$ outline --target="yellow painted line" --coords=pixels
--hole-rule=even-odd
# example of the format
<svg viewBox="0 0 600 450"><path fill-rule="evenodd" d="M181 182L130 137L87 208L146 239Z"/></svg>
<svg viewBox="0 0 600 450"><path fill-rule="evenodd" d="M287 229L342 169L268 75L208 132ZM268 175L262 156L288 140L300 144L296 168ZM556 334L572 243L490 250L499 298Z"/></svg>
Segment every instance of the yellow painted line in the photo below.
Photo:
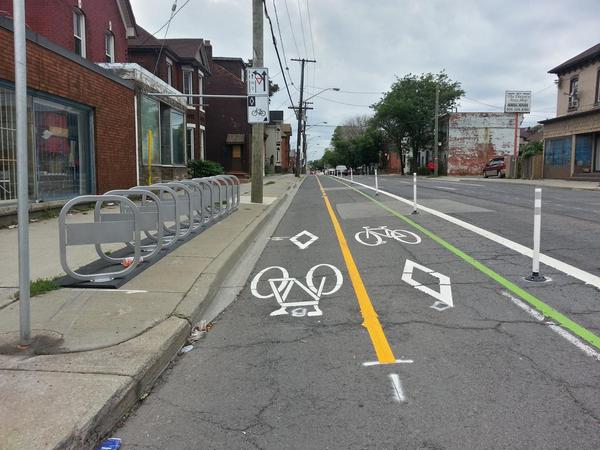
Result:
<svg viewBox="0 0 600 450"><path fill-rule="evenodd" d="M318 177L315 177L318 183L337 238L359 305L363 321L362 325L366 328L370 336L375 351L380 364L391 364L397 362L382 327L377 314L373 306L346 240L339 222L326 193Z"/></svg>

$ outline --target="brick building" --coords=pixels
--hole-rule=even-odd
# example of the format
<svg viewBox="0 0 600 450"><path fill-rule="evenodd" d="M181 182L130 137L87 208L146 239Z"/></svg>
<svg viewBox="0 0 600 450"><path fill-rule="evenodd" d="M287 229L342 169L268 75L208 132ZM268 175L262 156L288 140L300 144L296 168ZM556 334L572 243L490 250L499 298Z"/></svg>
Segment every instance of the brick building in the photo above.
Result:
<svg viewBox="0 0 600 450"><path fill-rule="evenodd" d="M244 177L250 173L250 156L251 128L248 123L246 100L233 98L210 98L206 110L206 122L208 131L206 137L206 159L219 162L228 172ZM246 65L241 58L212 57L212 47L207 40L206 47L210 65L211 76L205 80L205 94L222 95L246 95L245 71Z"/></svg>
<svg viewBox="0 0 600 450"><path fill-rule="evenodd" d="M441 143L439 161L442 172L451 175L481 175L485 165L493 156L514 154L515 138L515 115L510 113L482 112L465 112L461 113L450 113L440 117L440 139ZM432 150L421 152L420 159L420 166L425 166L432 158Z"/></svg>
<svg viewBox="0 0 600 450"><path fill-rule="evenodd" d="M544 127L544 178L563 178L600 179L600 42L549 71L557 76L557 117L540 122Z"/></svg>
<svg viewBox="0 0 600 450"><path fill-rule="evenodd" d="M82 194L102 192L110 189L133 186L136 182L134 99L133 85L94 64L90 58L100 57L98 49L104 47L106 31L111 29L115 40L115 55L122 55L125 47L117 42L116 37L123 36L130 31L128 10L121 12L118 6L122 2L115 2L115 9L105 5L112 2L89 1L82 10L75 2L28 1L26 21L31 31L27 31L27 69L30 145L30 198L35 201L63 200ZM16 163L14 91L14 66L12 20L3 16L0 20L0 125L4 137L0 142L0 200L16 201ZM89 13L83 34L85 58L75 53L74 26L74 14ZM108 15L94 25L89 21L89 17L100 17L102 8L95 9L91 3L105 6ZM10 15L12 10L10 2L1 0L0 8ZM48 18L43 18L45 8L55 7ZM49 34L48 38L33 31Z"/></svg>

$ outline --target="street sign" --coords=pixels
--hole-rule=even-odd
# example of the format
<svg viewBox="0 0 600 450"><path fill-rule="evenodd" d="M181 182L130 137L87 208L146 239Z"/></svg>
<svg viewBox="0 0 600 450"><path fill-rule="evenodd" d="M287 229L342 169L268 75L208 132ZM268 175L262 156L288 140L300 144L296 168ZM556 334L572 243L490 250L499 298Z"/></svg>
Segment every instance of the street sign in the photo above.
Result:
<svg viewBox="0 0 600 450"><path fill-rule="evenodd" d="M505 102L504 113L529 113L531 109L531 91L505 91Z"/></svg>
<svg viewBox="0 0 600 450"><path fill-rule="evenodd" d="M248 123L252 124L259 123L270 123L269 108L269 96L257 96L249 95L247 99L248 113Z"/></svg>
<svg viewBox="0 0 600 450"><path fill-rule="evenodd" d="M257 96L269 96L269 85L268 68L246 68L247 88L247 94Z"/></svg>

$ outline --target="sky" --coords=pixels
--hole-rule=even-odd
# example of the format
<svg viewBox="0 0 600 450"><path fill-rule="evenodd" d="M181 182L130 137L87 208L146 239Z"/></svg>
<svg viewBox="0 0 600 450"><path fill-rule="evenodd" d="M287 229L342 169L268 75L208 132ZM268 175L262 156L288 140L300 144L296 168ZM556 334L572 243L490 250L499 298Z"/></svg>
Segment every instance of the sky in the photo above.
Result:
<svg viewBox="0 0 600 450"><path fill-rule="evenodd" d="M466 94L459 102L458 111L503 111L505 90L532 90L532 113L525 115L524 126L536 125L537 121L555 116L557 89L554 83L555 77L546 71L600 42L598 19L600 11L600 0L380 0L374 1L342 0L265 0L294 104L299 103L300 63L290 60L296 58L314 59L318 62L305 65L305 98L317 94L312 100L314 109L308 112L308 160L318 159L329 144L334 127L354 117L373 114L369 106L378 101L396 79L410 73L417 74L444 70L452 80L460 82ZM168 29L168 38L203 38L212 41L214 56L240 57L246 60L252 57L252 0L177 0L177 8L183 8L174 17ZM292 123L295 143L296 125L275 51L267 18L264 22L264 65L269 68L271 79L282 88L271 100L270 110L285 110L285 121ZM152 33L168 21L173 3L169 0L131 0L137 23ZM155 36L164 39L166 28ZM328 90L319 94L321 90L336 87L341 91Z"/></svg>

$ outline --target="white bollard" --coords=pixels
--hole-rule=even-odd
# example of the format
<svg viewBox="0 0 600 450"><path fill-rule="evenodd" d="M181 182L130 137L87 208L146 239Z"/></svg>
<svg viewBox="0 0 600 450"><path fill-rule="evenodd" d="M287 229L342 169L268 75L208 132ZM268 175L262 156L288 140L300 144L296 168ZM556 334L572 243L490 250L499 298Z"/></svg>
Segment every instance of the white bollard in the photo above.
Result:
<svg viewBox="0 0 600 450"><path fill-rule="evenodd" d="M413 172L413 212L410 214L418 214L417 207L417 174Z"/></svg>
<svg viewBox="0 0 600 450"><path fill-rule="evenodd" d="M353 182L353 171L351 167L350 170L350 181Z"/></svg>
<svg viewBox="0 0 600 450"><path fill-rule="evenodd" d="M375 195L378 196L378 179L377 170L375 167L374 171L375 179L375 186L376 192L375 190Z"/></svg>
<svg viewBox="0 0 600 450"><path fill-rule="evenodd" d="M535 188L534 213L534 224L533 247L532 270L532 275L526 278L528 281L539 282L547 281L545 277L539 274L539 258L541 234L541 208L542 188Z"/></svg>

